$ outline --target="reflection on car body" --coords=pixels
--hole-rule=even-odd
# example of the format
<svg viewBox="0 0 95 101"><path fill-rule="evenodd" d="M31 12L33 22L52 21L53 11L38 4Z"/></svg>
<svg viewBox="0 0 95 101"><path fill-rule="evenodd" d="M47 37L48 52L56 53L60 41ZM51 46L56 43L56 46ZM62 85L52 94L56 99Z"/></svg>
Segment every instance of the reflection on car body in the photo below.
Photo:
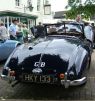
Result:
<svg viewBox="0 0 95 101"><path fill-rule="evenodd" d="M84 37L83 27L82 25L74 24L73 25L65 23L60 23L62 24L53 24L45 25L45 29L47 29L48 27L48 30L46 30L46 35L44 38L40 38L36 39L33 43L26 45L21 46L16 50L11 55L5 64L3 69L1 77L3 78L7 77L10 81L10 78L14 78L15 81L23 82L40 83L58 84L65 86L65 88L68 88L70 86L77 86L86 83L87 79L87 71L90 66L91 56L91 51L89 43ZM75 32L71 32L69 29L72 27L76 29ZM61 29L67 29L64 31L59 33L59 31L57 31ZM55 29L53 31L49 31L49 28L53 28ZM80 31L77 26L81 26L82 29ZM31 46L32 48L30 49L27 47ZM79 34L77 37L76 33ZM68 26L68 30L67 28Z"/></svg>
<svg viewBox="0 0 95 101"><path fill-rule="evenodd" d="M4 40L0 39L0 61L2 61L8 58L11 53L12 53L15 48L21 44L20 42L13 40Z"/></svg>

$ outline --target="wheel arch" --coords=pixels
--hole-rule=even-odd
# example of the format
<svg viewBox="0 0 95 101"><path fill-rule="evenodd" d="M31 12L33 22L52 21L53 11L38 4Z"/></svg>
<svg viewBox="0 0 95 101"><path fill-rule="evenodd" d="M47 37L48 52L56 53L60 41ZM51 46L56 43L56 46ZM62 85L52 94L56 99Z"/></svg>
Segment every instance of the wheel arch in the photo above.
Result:
<svg viewBox="0 0 95 101"><path fill-rule="evenodd" d="M82 49L78 52L75 62L76 72L79 78L81 77L85 70L87 70L88 57L89 58L90 57L89 52L83 49Z"/></svg>

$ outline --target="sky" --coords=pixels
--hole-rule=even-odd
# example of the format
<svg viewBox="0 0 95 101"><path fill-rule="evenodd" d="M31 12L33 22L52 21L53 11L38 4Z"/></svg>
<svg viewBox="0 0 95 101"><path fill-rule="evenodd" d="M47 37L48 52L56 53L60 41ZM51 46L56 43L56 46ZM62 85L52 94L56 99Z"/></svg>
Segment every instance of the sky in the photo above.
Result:
<svg viewBox="0 0 95 101"><path fill-rule="evenodd" d="M64 10L66 5L67 5L67 1L69 0L49 0L51 4L52 9L51 7L52 11L60 11Z"/></svg>
<svg viewBox="0 0 95 101"><path fill-rule="evenodd" d="M68 0L49 0L50 4L51 2L52 7L52 11L60 11L64 10L66 5L68 4ZM86 2L84 1L86 0L81 0L82 3Z"/></svg>

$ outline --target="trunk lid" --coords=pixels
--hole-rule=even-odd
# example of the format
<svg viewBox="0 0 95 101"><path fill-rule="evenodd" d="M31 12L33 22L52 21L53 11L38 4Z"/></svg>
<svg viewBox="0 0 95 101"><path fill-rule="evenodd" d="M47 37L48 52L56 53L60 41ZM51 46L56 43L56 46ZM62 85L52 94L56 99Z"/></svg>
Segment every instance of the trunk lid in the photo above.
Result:
<svg viewBox="0 0 95 101"><path fill-rule="evenodd" d="M41 68L43 72L43 74L62 73L60 72L65 73L68 67L69 61L69 59L73 53L76 48L78 47L79 43L72 40L60 39L55 39L51 40L47 40L39 43L35 45L34 45L32 50L28 50L30 49L26 48L30 46L25 47L21 50L16 51L14 55L13 56L13 60L14 58L18 60L17 67L21 69L22 68L24 72L29 72L31 73L33 69L37 68ZM43 65L44 63L44 66L41 67L41 65ZM15 62L14 60L13 65Z"/></svg>

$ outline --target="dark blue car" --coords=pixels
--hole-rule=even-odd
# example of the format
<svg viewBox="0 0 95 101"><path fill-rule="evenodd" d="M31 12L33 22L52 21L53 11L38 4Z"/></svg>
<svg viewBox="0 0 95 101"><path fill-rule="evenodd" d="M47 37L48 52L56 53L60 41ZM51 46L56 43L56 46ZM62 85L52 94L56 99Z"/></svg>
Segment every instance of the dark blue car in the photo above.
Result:
<svg viewBox="0 0 95 101"><path fill-rule="evenodd" d="M40 83L56 84L65 86L65 88L68 88L70 86L77 86L85 84L87 80L87 71L89 70L91 58L91 45L90 41L86 40L84 35L83 26L78 24L68 23L64 23L62 24L57 24L45 25L45 37L36 39L33 43L25 45L22 45L15 50L11 55L5 64L1 75L2 78L9 78L7 79L11 82L13 81L31 83Z"/></svg>

